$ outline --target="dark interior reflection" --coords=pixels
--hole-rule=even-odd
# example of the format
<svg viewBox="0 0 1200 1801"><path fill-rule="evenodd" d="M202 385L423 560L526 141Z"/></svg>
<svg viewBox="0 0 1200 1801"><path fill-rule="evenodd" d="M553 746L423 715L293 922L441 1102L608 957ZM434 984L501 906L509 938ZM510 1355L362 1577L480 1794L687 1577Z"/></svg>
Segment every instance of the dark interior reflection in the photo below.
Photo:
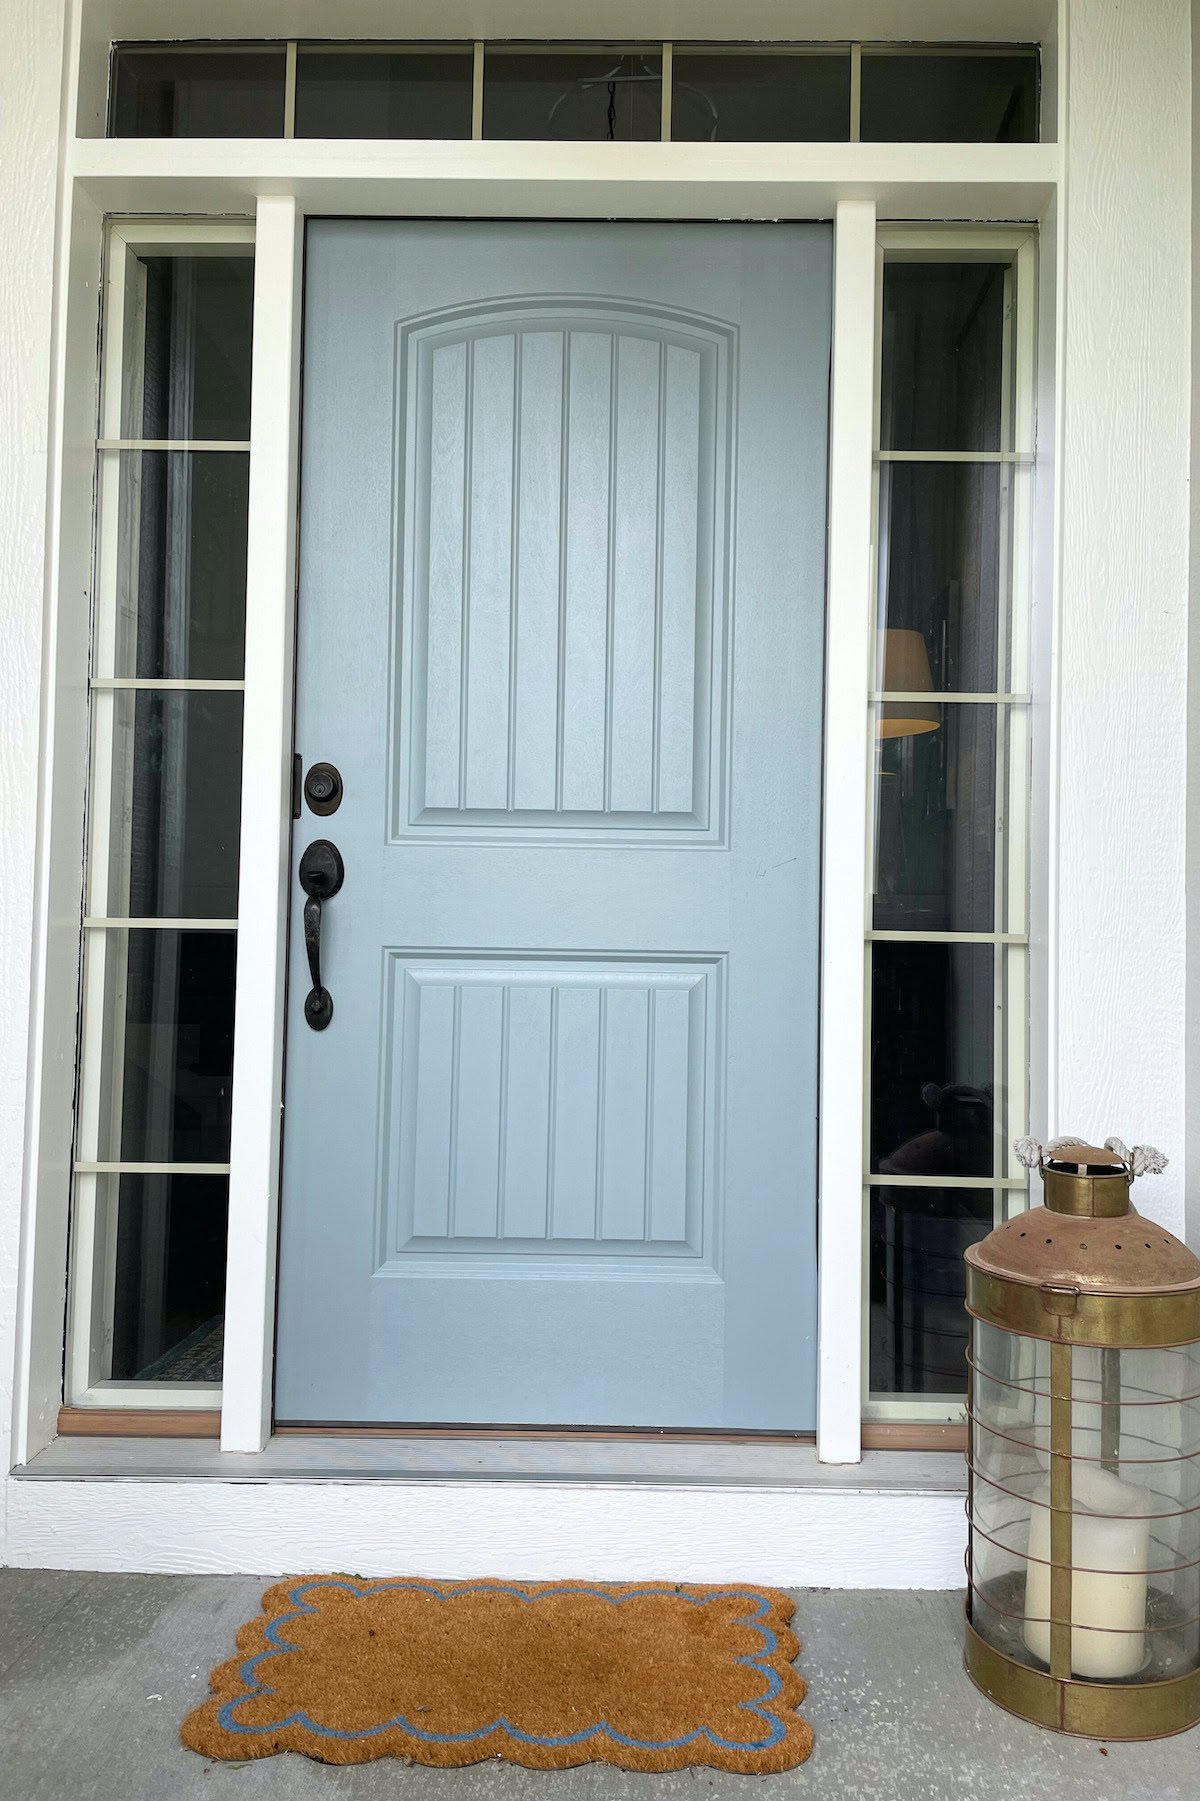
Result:
<svg viewBox="0 0 1200 1801"><path fill-rule="evenodd" d="M155 438L247 441L249 437L254 263L252 255L148 256L137 259L135 271L144 271L144 351L140 387L140 418L126 404L125 435Z"/></svg>
<svg viewBox="0 0 1200 1801"><path fill-rule="evenodd" d="M224 1162L229 1158L236 938L233 932L180 931L168 929L132 929L130 933L124 1015L124 1059L120 1158L136 1162Z"/></svg>
<svg viewBox="0 0 1200 1801"><path fill-rule="evenodd" d="M661 56L657 53L600 49L586 51L493 53L487 57L484 90L483 137L510 140L570 140L649 141L661 138Z"/></svg>
<svg viewBox="0 0 1200 1801"><path fill-rule="evenodd" d="M863 141L1034 142L1039 132L1039 56L1036 48L1015 47L1007 54L954 51L892 54L868 51L863 54L861 74L861 137Z"/></svg>
<svg viewBox="0 0 1200 1801"><path fill-rule="evenodd" d="M127 815L127 830L117 841L119 856L109 874L109 912L134 917L187 917L232 918L237 916L241 785L242 695L237 692L161 692L144 690L116 694L116 738L127 745L132 775L125 775L125 758L118 759L112 806Z"/></svg>
<svg viewBox="0 0 1200 1801"><path fill-rule="evenodd" d="M1001 402L1003 391L1005 264L996 262L890 261L884 266L880 446L886 450L1000 450Z"/></svg>
<svg viewBox="0 0 1200 1801"><path fill-rule="evenodd" d="M880 716L876 755L874 929L890 930L987 932L993 929L995 888L996 709L969 705L931 705L932 721L904 717L918 708L896 706L890 719Z"/></svg>
<svg viewBox="0 0 1200 1801"><path fill-rule="evenodd" d="M472 128L473 58L472 50L421 51L385 51L301 46L297 59L295 136L306 138L374 138L419 139L470 138Z"/></svg>
<svg viewBox="0 0 1200 1801"><path fill-rule="evenodd" d="M993 949L988 945L877 942L872 946L871 1025L871 1171L890 1175L987 1176L993 1171Z"/></svg>
<svg viewBox="0 0 1200 1801"><path fill-rule="evenodd" d="M116 1380L149 1380L215 1383L221 1381L228 1200L227 1178L195 1175L128 1174L112 1179L119 1182L111 1376Z"/></svg>
<svg viewBox="0 0 1200 1801"><path fill-rule="evenodd" d="M137 451L122 453L120 510L123 540L137 559L119 622L118 673L145 677L239 680L244 672L248 458L245 453Z"/></svg>
<svg viewBox="0 0 1200 1801"><path fill-rule="evenodd" d="M849 134L850 100L850 56L844 51L828 54L734 54L685 52L676 47L673 59L671 137L675 141L725 141L744 142L845 140Z"/></svg>
<svg viewBox="0 0 1200 1801"><path fill-rule="evenodd" d="M282 43L258 48L233 47L121 46L114 53L110 136L281 137L284 130L286 50Z"/></svg>
<svg viewBox="0 0 1200 1801"><path fill-rule="evenodd" d="M989 1233L993 1223L991 1191L874 1186L870 1195L870 1388L877 1393L962 1395L966 1389L967 1317L964 1308L964 1251Z"/></svg>

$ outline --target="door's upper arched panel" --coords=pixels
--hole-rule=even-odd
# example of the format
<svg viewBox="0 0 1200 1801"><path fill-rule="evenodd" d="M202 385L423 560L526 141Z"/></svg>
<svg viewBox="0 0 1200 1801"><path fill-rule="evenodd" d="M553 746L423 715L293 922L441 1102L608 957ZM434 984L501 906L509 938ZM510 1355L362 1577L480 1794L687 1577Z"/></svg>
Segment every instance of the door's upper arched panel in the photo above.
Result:
<svg viewBox="0 0 1200 1801"><path fill-rule="evenodd" d="M389 831L392 838L457 836L709 844L725 840L726 670L730 555L731 440L737 333L719 322L608 299L532 298L499 302L402 323L397 328L397 412Z"/></svg>

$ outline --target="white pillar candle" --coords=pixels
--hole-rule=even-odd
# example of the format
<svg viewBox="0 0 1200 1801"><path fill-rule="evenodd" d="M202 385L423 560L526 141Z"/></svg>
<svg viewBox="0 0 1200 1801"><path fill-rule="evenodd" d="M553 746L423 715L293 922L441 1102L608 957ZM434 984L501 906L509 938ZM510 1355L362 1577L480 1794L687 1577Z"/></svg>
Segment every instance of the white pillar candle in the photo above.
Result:
<svg viewBox="0 0 1200 1801"><path fill-rule="evenodd" d="M1151 1495L1095 1465L1073 1464L1071 1674L1104 1681L1135 1675L1144 1664ZM1049 1665L1051 1653L1051 1514L1049 1481L1041 1481L1032 1491L1025 1606L1024 1642L1030 1651Z"/></svg>

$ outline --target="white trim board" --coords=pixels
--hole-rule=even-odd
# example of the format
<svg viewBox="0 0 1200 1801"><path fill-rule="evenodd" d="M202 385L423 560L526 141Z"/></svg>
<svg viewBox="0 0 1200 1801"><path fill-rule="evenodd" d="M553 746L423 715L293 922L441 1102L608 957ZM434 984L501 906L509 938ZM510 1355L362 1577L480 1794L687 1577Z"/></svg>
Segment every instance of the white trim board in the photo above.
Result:
<svg viewBox="0 0 1200 1801"><path fill-rule="evenodd" d="M954 1589L961 1586L966 1529L961 1493L852 1487L729 1488L535 1482L315 1483L15 1480L8 1482L6 1562L12 1566L164 1573L284 1573L327 1568L458 1579L485 1577L539 1579L551 1574L597 1580L758 1581L793 1587L816 1586Z"/></svg>
<svg viewBox="0 0 1200 1801"><path fill-rule="evenodd" d="M69 175L106 212L252 215L260 197L292 195L301 212L422 217L831 218L840 199L871 200L883 220L1037 220L1053 196L1060 152L1054 143L1002 144L929 145L827 144L556 143L550 156L544 144L487 140L359 141L200 139L76 139L69 147Z"/></svg>

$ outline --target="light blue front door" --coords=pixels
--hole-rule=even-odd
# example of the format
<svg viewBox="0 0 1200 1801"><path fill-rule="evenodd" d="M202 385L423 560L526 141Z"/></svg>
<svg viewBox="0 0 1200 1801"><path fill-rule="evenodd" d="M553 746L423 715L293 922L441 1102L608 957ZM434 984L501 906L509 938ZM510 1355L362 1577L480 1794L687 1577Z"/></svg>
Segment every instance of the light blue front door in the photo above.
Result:
<svg viewBox="0 0 1200 1801"><path fill-rule="evenodd" d="M335 764L345 789L337 812L296 822L275 1411L282 1421L483 1422L802 1430L814 1425L818 890L831 231L810 225L315 222L308 230L296 745L304 764ZM327 1030L310 1025L298 862L316 838L337 845L346 877L321 916L320 979L334 1006Z"/></svg>

